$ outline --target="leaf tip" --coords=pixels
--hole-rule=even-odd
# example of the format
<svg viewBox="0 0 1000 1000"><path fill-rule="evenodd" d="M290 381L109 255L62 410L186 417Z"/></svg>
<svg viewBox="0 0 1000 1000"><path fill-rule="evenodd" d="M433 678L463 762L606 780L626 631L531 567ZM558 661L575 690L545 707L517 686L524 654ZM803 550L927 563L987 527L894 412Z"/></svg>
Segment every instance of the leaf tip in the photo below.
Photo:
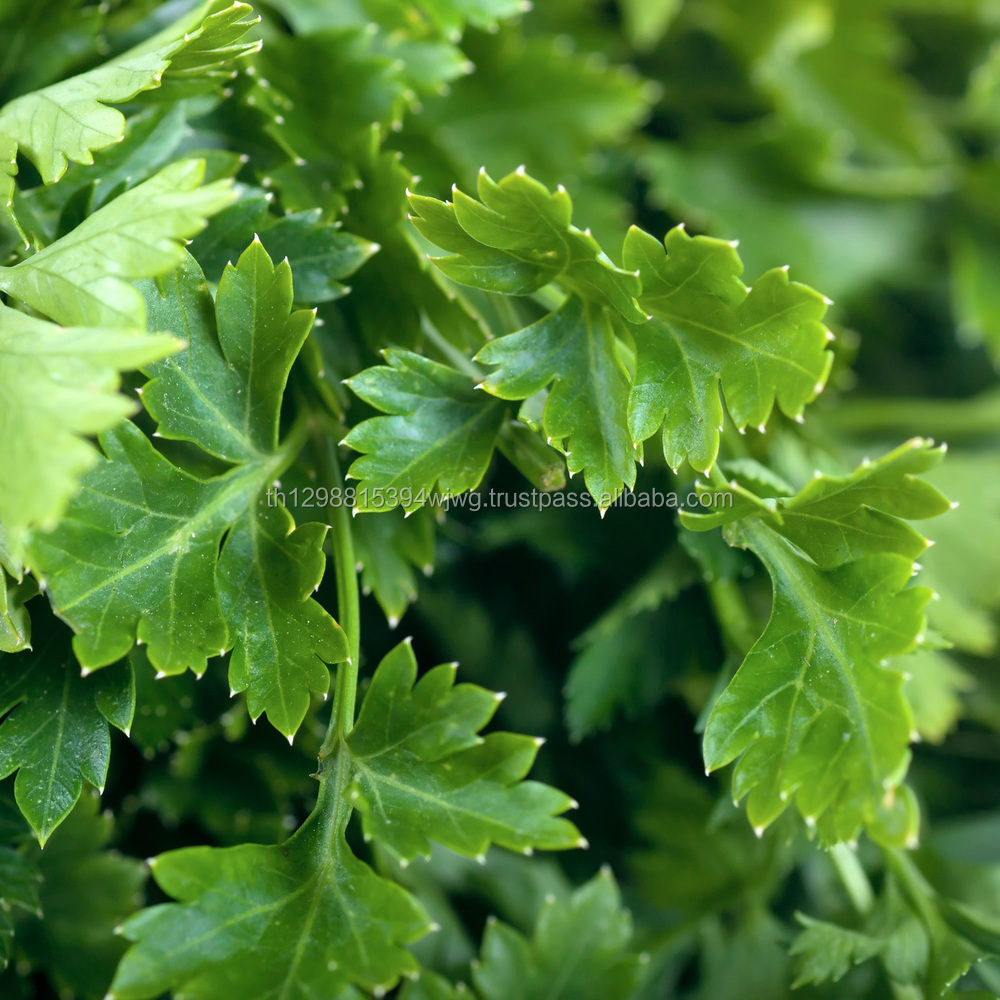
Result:
<svg viewBox="0 0 1000 1000"><path fill-rule="evenodd" d="M581 836L575 841L574 845L576 848L584 850L589 849L590 844L586 837Z"/></svg>

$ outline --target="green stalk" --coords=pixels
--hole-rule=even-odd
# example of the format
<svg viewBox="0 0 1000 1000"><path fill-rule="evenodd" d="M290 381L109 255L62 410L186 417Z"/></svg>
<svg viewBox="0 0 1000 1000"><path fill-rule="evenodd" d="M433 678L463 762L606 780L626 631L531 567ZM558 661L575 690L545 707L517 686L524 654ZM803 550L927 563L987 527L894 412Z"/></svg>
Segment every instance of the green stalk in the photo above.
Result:
<svg viewBox="0 0 1000 1000"><path fill-rule="evenodd" d="M874 906L875 898L871 884L855 852L844 844L836 844L829 850L828 855L853 906L858 914L863 916L869 913Z"/></svg>
<svg viewBox="0 0 1000 1000"><path fill-rule="evenodd" d="M1000 393L992 391L967 400L903 399L863 399L822 412L822 425L839 432L878 434L901 430L911 434L915 431L941 439L966 439L986 435L995 435L1000 427Z"/></svg>
<svg viewBox="0 0 1000 1000"><path fill-rule="evenodd" d="M347 737L354 724L360 650L360 601L351 524L352 514L347 506L333 508L331 523L333 543L338 615L348 640L349 658L337 668L333 708L330 723L320 751L320 759L330 756L337 742ZM330 484L340 486L343 482L334 435L324 434L319 444L324 477Z"/></svg>

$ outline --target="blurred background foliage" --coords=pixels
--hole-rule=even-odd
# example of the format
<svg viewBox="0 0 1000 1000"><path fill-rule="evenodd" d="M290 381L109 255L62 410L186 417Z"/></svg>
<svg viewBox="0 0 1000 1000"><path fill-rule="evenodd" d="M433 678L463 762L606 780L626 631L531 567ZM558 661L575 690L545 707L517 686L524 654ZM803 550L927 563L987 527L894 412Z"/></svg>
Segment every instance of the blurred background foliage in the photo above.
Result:
<svg viewBox="0 0 1000 1000"><path fill-rule="evenodd" d="M375 361L386 341L446 358L536 316L531 301L498 302L452 285L427 267L420 238L402 223L405 187L444 198L454 182L469 191L481 166L497 177L523 164L535 178L569 189L580 226L588 225L613 258L631 221L661 236L671 225L739 241L748 279L776 265L835 299L836 375L801 427L775 418L767 434L724 432L727 459L756 459L798 487L818 468L836 472L915 434L948 441L952 452L931 480L962 506L934 524L921 578L941 595L928 611L936 647L906 658L918 736L910 777L924 813L921 850L904 858L871 847L819 852L788 817L759 840L730 800L727 775L703 777L699 721L767 620L771 593L761 567L714 536L684 536L663 510L526 510L370 515L355 519L365 588L363 653L369 669L402 633L412 635L422 664L459 659L463 678L508 692L498 724L547 738L535 775L575 796L589 851L529 860L493 850L483 866L444 852L395 875L415 890L445 930L416 945L423 963L454 980L466 979L489 913L530 937L548 895L560 900L608 864L632 913L631 949L644 953L641 975L622 997L758 1000L798 997L932 997L942 967L972 941L976 956L996 948L1000 926L1000 677L997 659L1000 547L1000 3L989 0L539 0L531 11L506 0L272 0L257 4L265 46L231 81L229 97L130 106L127 140L51 189L32 186L24 163L18 218L46 240L174 157L200 151L216 176L235 174L243 197L191 245L212 281L250 236L298 212L296 287L322 321L296 376L297 392L321 395L353 425L366 414L339 381ZM0 981L3 997L102 996L120 947L109 929L135 906L143 875L132 859L182 845L280 840L305 817L316 789L309 777L323 730L320 708L291 748L270 726L253 727L217 671L156 681L139 668L140 707L130 741L116 733L104 817L87 797L38 861L47 870L45 914L73 911L74 920L38 922L29 878L16 916L16 960ZM0 0L0 102L96 64L175 17L183 3ZM382 247L343 287L322 234L339 224ZM637 489L687 490L651 447ZM984 960L959 982L959 990L1000 991L1000 962ZM481 489L524 490L523 475L505 461L492 467ZM1 814L0 831L10 845L25 840L16 812ZM0 627L17 630L15 594ZM449 996L424 983L405 996ZM930 917L920 901L948 899ZM332 581L318 595L333 609Z"/></svg>

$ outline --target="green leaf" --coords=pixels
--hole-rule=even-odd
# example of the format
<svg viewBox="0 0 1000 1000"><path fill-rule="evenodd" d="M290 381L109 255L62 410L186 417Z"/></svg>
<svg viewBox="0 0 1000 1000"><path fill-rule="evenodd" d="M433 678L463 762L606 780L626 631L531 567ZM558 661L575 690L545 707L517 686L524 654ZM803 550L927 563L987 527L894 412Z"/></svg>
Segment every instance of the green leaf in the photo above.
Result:
<svg viewBox="0 0 1000 1000"><path fill-rule="evenodd" d="M417 665L409 641L402 642L380 662L364 700L357 722L347 741L354 775L348 798L361 815L366 838L374 838L404 863L430 853L431 839L465 855L481 855L491 843L528 853L535 849L563 849L584 844L574 825L556 816L574 805L573 800L549 786L522 780L531 767L541 741L508 733L495 733L481 738L476 733L492 716L502 697L470 684L453 685L457 664L441 665L430 670L415 684Z"/></svg>
<svg viewBox="0 0 1000 1000"><path fill-rule="evenodd" d="M17 143L8 136L0 134L0 202L9 215L12 211L13 199L16 184L15 179L17 172ZM20 237L26 241L24 232L14 220Z"/></svg>
<svg viewBox="0 0 1000 1000"><path fill-rule="evenodd" d="M216 480L202 481L180 470L157 453L136 426L128 422L101 439L106 458L85 478L83 491L70 507L67 519L50 535L36 537L30 550L31 563L46 576L56 612L75 628L74 649L81 663L93 669L124 657L137 638L148 645L150 660L165 675L190 668L203 673L208 656L224 653L228 634L216 591L216 560L224 531L243 514L264 483L257 467L242 468Z"/></svg>
<svg viewBox="0 0 1000 1000"><path fill-rule="evenodd" d="M880 953L885 946L885 942L863 932L855 931L830 923L813 919L801 913L795 916L804 929L792 944L789 953L795 956L801 956L794 984L796 988L808 983L837 982L848 972L852 965L866 961Z"/></svg>
<svg viewBox="0 0 1000 1000"><path fill-rule="evenodd" d="M564 901L549 900L543 905L531 940L503 924L491 920L484 936L481 961L473 970L473 982L482 1000L505 1000L515 995L528 1000L624 1000L633 994L642 973L643 957L627 951L632 935L631 918L622 908L619 890L607 866Z"/></svg>
<svg viewBox="0 0 1000 1000"><path fill-rule="evenodd" d="M12 956L15 932L13 912L15 908L37 914L41 913L39 894L40 876L36 866L22 851L5 845L0 847L0 970L6 968Z"/></svg>
<svg viewBox="0 0 1000 1000"><path fill-rule="evenodd" d="M174 163L102 207L65 236L13 267L0 267L0 289L60 323L145 329L146 316L141 295L126 279L153 277L173 269L183 259L182 241L203 229L207 217L233 200L229 181L216 181L199 188L205 169L203 160L183 160Z"/></svg>
<svg viewBox="0 0 1000 1000"><path fill-rule="evenodd" d="M633 331L636 347L636 373L629 400L628 425L634 441L643 441L663 426L663 448L668 464L677 470L686 458L698 470L707 471L716 460L723 417L719 385L736 427L765 426L775 402L787 416L796 418L824 386L834 356L824 348L832 337L821 322L827 303L822 296L805 286L789 282L785 268L767 272L749 289L738 279L743 267L732 244L704 237L690 238L680 226L670 231L663 244L633 226L626 239L623 255L626 268L638 270L643 289L638 303L655 318Z"/></svg>
<svg viewBox="0 0 1000 1000"><path fill-rule="evenodd" d="M324 574L326 525L307 523L296 528L290 514L282 507L258 509L232 526L218 563L219 591L222 612L231 627L229 641L234 647L229 667L229 681L232 692L247 691L247 708L253 720L266 711L270 723L291 739L309 710L310 692L327 693L330 681L327 665L347 658L347 641L342 630L312 597Z"/></svg>
<svg viewBox="0 0 1000 1000"><path fill-rule="evenodd" d="M695 567L676 549L671 549L652 568L620 597L574 644L580 650L571 664L564 689L566 725L572 741L577 741L599 729L608 728L615 714L623 708L629 715L653 709L664 696L667 681L676 673L683 671L696 651L691 640L692 629L684 629L691 607L674 604L681 593L696 581ZM673 645L669 665L664 664L660 651L667 642Z"/></svg>
<svg viewBox="0 0 1000 1000"><path fill-rule="evenodd" d="M261 192L243 194L239 200L216 215L209 223L205 231L192 242L190 251L210 279L217 280L233 257L257 235L272 259L286 258L295 276L295 293L298 301L312 303L326 302L341 297L349 290L339 282L353 273L378 249L378 245L341 230L339 224L321 222L319 209L276 218L267 214L270 197Z"/></svg>
<svg viewBox="0 0 1000 1000"><path fill-rule="evenodd" d="M20 470L17 476L0 477L0 516L11 551L20 555L28 529L52 530L59 521L71 497L78 491L80 477L98 462L97 452L82 436L108 430L136 409L134 403L115 392L121 383L118 373L163 357L182 345L174 337L163 335L148 336L122 331L88 328L62 328L0 304L0 423L19 426L17 432L0 437L0 467Z"/></svg>
<svg viewBox="0 0 1000 1000"><path fill-rule="evenodd" d="M339 830L315 816L282 846L243 845L224 849L200 847L168 852L151 861L152 874L162 890L181 902L154 906L127 920L122 932L136 944L123 958L110 991L117 1000L149 1000L172 988L192 1000L207 1000L226 994L249 1000L311 1000L316 997L358 998L350 983L383 996L404 975L413 975L419 966L403 946L431 930L430 922L417 901L399 886L380 877L352 855Z"/></svg>
<svg viewBox="0 0 1000 1000"><path fill-rule="evenodd" d="M39 894L42 918L20 922L17 929L18 943L28 963L44 970L60 990L87 997L104 997L126 943L114 933L119 923L141 906L143 888L147 875L144 863L106 848L115 824L110 814L100 812L97 794L86 794L36 858L42 881Z"/></svg>
<svg viewBox="0 0 1000 1000"><path fill-rule="evenodd" d="M46 184L54 183L64 174L68 160L86 164L94 162L91 153L121 140L125 129L125 116L107 105L127 102L143 91L160 86L172 63L176 81L196 82L195 92L206 89L220 76L216 66L255 49L257 44L236 42L257 21L246 19L252 8L245 4L226 0L208 0L153 38L94 69L17 98L0 108L0 136L33 161Z"/></svg>
<svg viewBox="0 0 1000 1000"><path fill-rule="evenodd" d="M438 30L457 41L458 35L467 24L485 31L495 32L499 21L514 17L527 9L522 0L436 0L425 5L427 15Z"/></svg>
<svg viewBox="0 0 1000 1000"><path fill-rule="evenodd" d="M323 576L325 526L311 524L295 529L289 514L265 501L266 491L301 446L301 428L279 448L278 427L281 399L291 366L310 328L312 313L292 311L292 279L287 263L275 267L257 242L223 275L214 309L202 275L192 260L160 284L168 296L146 286L153 321L185 335L189 348L168 364L151 365L143 399L165 436L190 441L239 465L207 481L185 472L160 455L136 427L128 423L101 440L108 458L89 474L66 522L53 534L34 539L31 563L46 575L57 612L77 630L73 648L85 667L100 667L125 655L136 640L147 643L150 662L163 674L205 670L207 659L231 648L230 687L245 692L253 719L265 712L277 729L291 738L307 712L310 692L326 693L330 682L325 664L348 656L343 631L311 597Z"/></svg>
<svg viewBox="0 0 1000 1000"><path fill-rule="evenodd" d="M409 123L410 130L421 130L440 152L441 163L424 163L425 151L420 149L411 169L430 178L470 180L483 163L497 174L511 171L521 165L549 186L565 182L595 228L606 217L601 238L619 238L627 212L613 179L605 187L594 176L593 157L615 146L647 117L658 90L628 67L608 63L596 53L574 52L567 37L538 36L538 10L530 19L536 24L534 37L525 38L521 32L508 31L495 38L467 36L461 45L476 70L453 84L448 95L427 100L419 120ZM572 16L572 34L586 15L579 6ZM600 25L597 44L602 47L608 38L606 21ZM564 30L553 24L555 33ZM503 102L494 98L502 92Z"/></svg>
<svg viewBox="0 0 1000 1000"><path fill-rule="evenodd" d="M342 9L321 3L281 0L277 6L301 34L309 34L324 28L349 24L361 26L371 22L383 30L399 35L432 36L444 34L458 41L463 28L468 24L486 31L495 31L499 21L516 15L525 9L523 0L435 0L421 5L419 17L406 8L382 7L366 2ZM376 9L378 14L378 22L369 20Z"/></svg>
<svg viewBox="0 0 1000 1000"><path fill-rule="evenodd" d="M633 46L641 51L653 49L667 31L682 7L680 0L618 0L622 12L628 37Z"/></svg>
<svg viewBox="0 0 1000 1000"><path fill-rule="evenodd" d="M928 618L932 626L959 649L979 655L988 655L996 649L998 634L994 613L1000 605L1000 460L994 450L951 449L945 466L931 474L930 481L946 492L956 508L949 517L935 525L934 536L935 546L921 557L922 569L919 582L934 589L939 597L928 608Z"/></svg>
<svg viewBox="0 0 1000 1000"><path fill-rule="evenodd" d="M777 997L787 997L788 965L786 927L766 907L751 899L746 908L735 921L730 917L712 916L701 927L702 950L698 957L705 971L700 978L698 1000L773 1000Z"/></svg>
<svg viewBox="0 0 1000 1000"><path fill-rule="evenodd" d="M233 463L249 463L277 450L281 401L291 367L312 325L314 314L306 310L292 311L293 296L292 271L285 261L275 267L258 240L243 253L237 267L227 266L219 282L214 311L204 278L191 259L160 284L159 295L145 285L151 317L157 325L182 332L189 341L187 352L144 370L152 378L142 391L143 404L157 422L159 435L166 438L192 441L211 454Z"/></svg>
<svg viewBox="0 0 1000 1000"><path fill-rule="evenodd" d="M280 115L264 126L263 131L285 151L294 151L294 161L275 173L285 204L294 211L312 210L316 205L325 205L333 190L350 188L357 178L355 162L370 145L373 122L388 128L403 117L405 84L390 60L373 52L372 34L363 27L328 28L294 37L274 32L260 54L256 68L287 101L280 103Z"/></svg>
<svg viewBox="0 0 1000 1000"><path fill-rule="evenodd" d="M0 655L5 672L0 695L0 713L9 713L0 727L0 776L5 777L17 770L14 793L19 807L43 846L52 832L70 812L81 794L83 780L102 789L107 775L110 750L109 722L127 731L134 706L134 690L128 665L110 667L103 678L89 677L81 671L69 648L69 633L49 616L35 622L34 651Z"/></svg>
<svg viewBox="0 0 1000 1000"><path fill-rule="evenodd" d="M7 584L5 576L0 571L0 652L14 653L30 647L31 629L31 620L26 605L26 601L37 594L37 587L31 579L11 585Z"/></svg>
<svg viewBox="0 0 1000 1000"><path fill-rule="evenodd" d="M799 281L822 283L823 290L834 300L848 299L878 282L905 273L907 268L918 266L914 258L921 219L917 203L842 196L833 199L811 191L806 195L783 173L774 171L774 131L765 121L757 130L741 130L722 143L706 136L699 145L651 144L640 157L639 168L650 181L650 202L681 218L693 221L707 235L730 239L743 236L739 251L748 272L754 274L792 262Z"/></svg>
<svg viewBox="0 0 1000 1000"><path fill-rule="evenodd" d="M785 151L822 185L884 197L935 194L952 186L949 143L935 121L928 103L909 74L900 71L898 53L908 40L882 5L864 5L827 11L778 1L754 9L732 2L719 3L718 32L747 65L752 81L775 105L786 126ZM874 91L881 95L877 103L868 99Z"/></svg>
<svg viewBox="0 0 1000 1000"><path fill-rule="evenodd" d="M361 567L361 581L364 592L372 592L387 617L390 627L395 627L417 595L417 580L414 567L429 577L434 565L435 541L433 519L427 510L418 511L407 517L398 510L382 517L364 513L352 521L352 532L357 560Z"/></svg>
<svg viewBox="0 0 1000 1000"><path fill-rule="evenodd" d="M554 193L520 169L496 182L482 169L477 178L478 201L455 189L452 204L410 194L413 225L434 244L452 252L452 256L432 259L438 268L459 284L511 294L528 294L553 281L596 305L609 306L631 322L640 322L646 317L634 301L640 287L637 276L614 266L588 231L582 231L571 224L572 201L562 186Z"/></svg>
<svg viewBox="0 0 1000 1000"><path fill-rule="evenodd" d="M27 11L13 0L5 0L0 5L0 48L3 54L0 84L5 92L26 93L71 74L81 63L81 59L92 58L96 53L98 35L106 26L108 12L92 7L83 7L72 0L52 0L44 8Z"/></svg>
<svg viewBox="0 0 1000 1000"><path fill-rule="evenodd" d="M888 871L884 890L873 910L856 930L796 913L804 929L792 945L789 953L800 956L796 986L840 979L852 964L878 957L894 986L919 990L920 996L941 997L975 963L1000 952L1000 926L990 897L988 912L937 891L908 856L889 851L886 856ZM994 872L978 869L979 876L991 882Z"/></svg>
<svg viewBox="0 0 1000 1000"><path fill-rule="evenodd" d="M734 798L748 795L747 812L753 827L763 830L792 802L827 843L855 838L863 825L874 836L897 844L915 839L917 818L912 797L900 787L908 762L913 723L902 689L902 673L887 668L887 658L906 652L923 641L925 621L922 609L931 595L926 588L909 586L915 559L928 544L905 520L932 517L948 509L948 501L916 475L938 464L944 452L916 438L876 462L867 462L847 477L816 476L797 496L768 501L774 508L704 515L681 514L688 527L706 527L728 517L742 517L728 528L730 543L749 548L762 560L774 583L774 602L768 626L709 715L703 746L707 769L714 770L739 757L733 780Z"/></svg>
<svg viewBox="0 0 1000 1000"><path fill-rule="evenodd" d="M574 295L557 311L521 331L491 341L475 356L478 362L500 366L482 382L483 388L503 399L525 399L553 382L544 407L543 424L547 437L565 452L570 475L583 471L588 488L602 512L618 497L623 486L634 487L637 450L627 428L626 407L630 382L628 373L620 358L614 329L605 310L595 309Z"/></svg>
<svg viewBox="0 0 1000 1000"><path fill-rule="evenodd" d="M475 360L500 367L482 382L486 390L508 399L525 399L554 381L542 416L546 435L567 449L570 472L583 471L591 494L603 510L623 486L634 486L638 444L663 427L664 453L674 469L686 459L705 471L716 461L723 415L719 385L736 426L764 426L776 402L787 415L800 419L804 406L823 388L833 357L825 348L832 336L821 323L828 302L810 288L789 282L783 269L765 273L751 292L739 281L742 265L732 245L672 230L663 245L636 227L629 231L624 250L625 270L614 267L591 236L571 226L571 201L561 188L554 194L519 171L495 183L483 170L478 181L479 202L456 190L453 205L411 195L415 226L428 240L453 253L433 262L454 281L493 291L524 295L554 281L571 295L560 310L522 330L487 343ZM635 346L634 380L625 364L631 354L618 337Z"/></svg>
<svg viewBox="0 0 1000 1000"><path fill-rule="evenodd" d="M632 870L642 898L650 904L687 917L701 917L717 910L732 911L771 879L782 862L774 849L775 837L757 841L727 798L721 798L704 780L698 781L674 762L663 762L652 770L643 787L641 806L635 815L635 823L642 840L649 845L632 854Z"/></svg>
<svg viewBox="0 0 1000 1000"><path fill-rule="evenodd" d="M900 665L906 672L905 694L913 715L915 729L925 741L940 744L966 713L961 695L975 690L975 681L954 658L934 649L920 649L909 655ZM929 620L933 604L927 608Z"/></svg>
<svg viewBox="0 0 1000 1000"><path fill-rule="evenodd" d="M348 475L358 480L357 511L385 511L398 505L411 512L429 501L436 486L446 495L458 495L479 485L492 457L494 445L508 408L475 391L473 380L443 365L407 351L389 350L383 354L388 364L368 369L350 379L347 384L364 401L391 415L368 418L351 430L343 442L364 455L351 464Z"/></svg>
<svg viewBox="0 0 1000 1000"><path fill-rule="evenodd" d="M406 983L400 995L401 1000L469 1000L470 994L463 984L456 986L441 976L431 973L423 972L417 980Z"/></svg>

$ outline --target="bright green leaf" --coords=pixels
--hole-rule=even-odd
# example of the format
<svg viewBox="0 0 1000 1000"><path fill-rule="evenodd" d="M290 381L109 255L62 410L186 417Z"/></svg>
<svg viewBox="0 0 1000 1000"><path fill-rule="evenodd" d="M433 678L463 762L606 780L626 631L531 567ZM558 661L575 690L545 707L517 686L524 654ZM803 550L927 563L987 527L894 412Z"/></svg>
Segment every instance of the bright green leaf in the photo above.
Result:
<svg viewBox="0 0 1000 1000"><path fill-rule="evenodd" d="M821 322L826 306L823 297L805 286L789 282L785 270L768 271L749 289L738 279L743 267L732 244L704 237L691 238L679 227L668 233L663 246L651 236L633 226L626 239L623 254L626 267L639 270L642 287L639 302L655 319L633 330L637 353L635 380L629 399L628 425L635 441L643 441L663 426L663 448L668 464L678 469L686 458L697 469L705 471L716 461L723 415L719 394L720 382L729 413L738 427L765 425L776 402L787 416L800 418L804 407L824 386L833 357L825 348L831 336Z"/></svg>
<svg viewBox="0 0 1000 1000"><path fill-rule="evenodd" d="M270 506L267 490L298 449L300 436L278 445L278 421L282 395L291 365L309 330L312 314L292 311L292 279L287 263L274 267L261 246L255 242L223 276L214 308L202 275L191 259L160 285L170 298L150 285L145 289L154 321L186 336L189 347L169 364L152 365L143 398L165 437L183 438L239 465L208 481L188 474L160 455L131 423L102 439L107 458L90 473L69 519L54 534L35 538L32 562L46 574L58 613L78 630L73 645L83 665L97 668L124 656L136 640L147 643L149 659L160 673L203 672L208 658L232 648L230 688L246 692L253 719L263 712L288 737L296 731L308 709L310 692L326 693L330 681L325 664L347 657L344 632L311 597L325 570L322 543L327 528L312 523L296 530L288 513Z"/></svg>
<svg viewBox="0 0 1000 1000"><path fill-rule="evenodd" d="M403 642L384 658L376 671L347 744L353 770L349 801L361 814L366 837L374 838L404 863L429 852L432 839L464 855L481 855L491 843L530 853L533 848L562 849L580 845L580 834L570 822L554 817L574 805L571 799L551 787L523 780L533 762L540 743L529 737L499 732L480 738L476 732L494 715L500 697L469 684L454 685L456 664L437 666L415 683L417 664L409 642Z"/></svg>
<svg viewBox="0 0 1000 1000"><path fill-rule="evenodd" d="M874 835L899 843L915 838L917 817L912 797L898 789L908 762L913 723L902 689L902 673L887 668L887 658L908 651L923 640L925 621L922 609L931 595L926 588L909 586L914 560L927 543L905 520L935 516L948 509L948 501L916 475L939 463L943 452L916 438L880 460L865 464L847 477L816 476L796 497L774 501L774 511L751 511L728 529L730 542L753 550L768 569L774 583L774 602L768 626L712 710L703 739L706 765L711 771L739 757L733 780L734 797L749 795L747 813L754 827L764 829L794 800L801 814L829 842L853 839L863 825ZM734 513L681 516L687 526L702 528Z"/></svg>
<svg viewBox="0 0 1000 1000"><path fill-rule="evenodd" d="M10 549L19 554L29 527L51 530L58 522L70 498L78 491L80 477L98 462L97 451L81 436L108 430L136 409L134 403L115 392L120 384L119 371L134 368L167 355L182 345L175 338L165 335L145 336L123 331L88 328L62 328L0 304L0 467L19 470L17 475L0 478L0 516Z"/></svg>
<svg viewBox="0 0 1000 1000"><path fill-rule="evenodd" d="M208 0L153 38L94 69L17 98L0 108L0 137L31 159L47 185L60 179L69 160L86 164L93 162L91 152L120 141L125 129L125 116L107 105L127 102L143 91L160 86L173 61L176 79L198 81L202 90L218 76L216 65L253 50L256 44L236 42L256 21L246 19L251 10L248 5L220 0Z"/></svg>
<svg viewBox="0 0 1000 1000"><path fill-rule="evenodd" d="M643 52L654 48L669 28L671 23L680 11L682 0L619 0L628 36L633 46Z"/></svg>
<svg viewBox="0 0 1000 1000"><path fill-rule="evenodd" d="M31 619L25 602L37 593L37 587L33 580L27 579L20 583L8 584L4 575L0 571L0 652L14 653L30 647L31 631Z"/></svg>
<svg viewBox="0 0 1000 1000"><path fill-rule="evenodd" d="M640 288L637 276L614 266L591 235L571 225L572 201L562 186L553 194L521 169L496 182L482 169L477 178L478 201L455 189L453 204L411 194L410 198L414 225L423 236L454 255L431 260L447 275L461 284L511 294L528 294L554 281L592 303L610 307L632 322L641 322L645 317L634 302Z"/></svg>
<svg viewBox="0 0 1000 1000"><path fill-rule="evenodd" d="M155 277L180 264L184 252L180 242L203 229L207 217L227 205L233 197L229 181L217 181L199 188L205 171L203 161L182 159L102 207L65 236L12 267L0 267L0 289L60 323L145 329L146 317L142 297L127 279Z"/></svg>

